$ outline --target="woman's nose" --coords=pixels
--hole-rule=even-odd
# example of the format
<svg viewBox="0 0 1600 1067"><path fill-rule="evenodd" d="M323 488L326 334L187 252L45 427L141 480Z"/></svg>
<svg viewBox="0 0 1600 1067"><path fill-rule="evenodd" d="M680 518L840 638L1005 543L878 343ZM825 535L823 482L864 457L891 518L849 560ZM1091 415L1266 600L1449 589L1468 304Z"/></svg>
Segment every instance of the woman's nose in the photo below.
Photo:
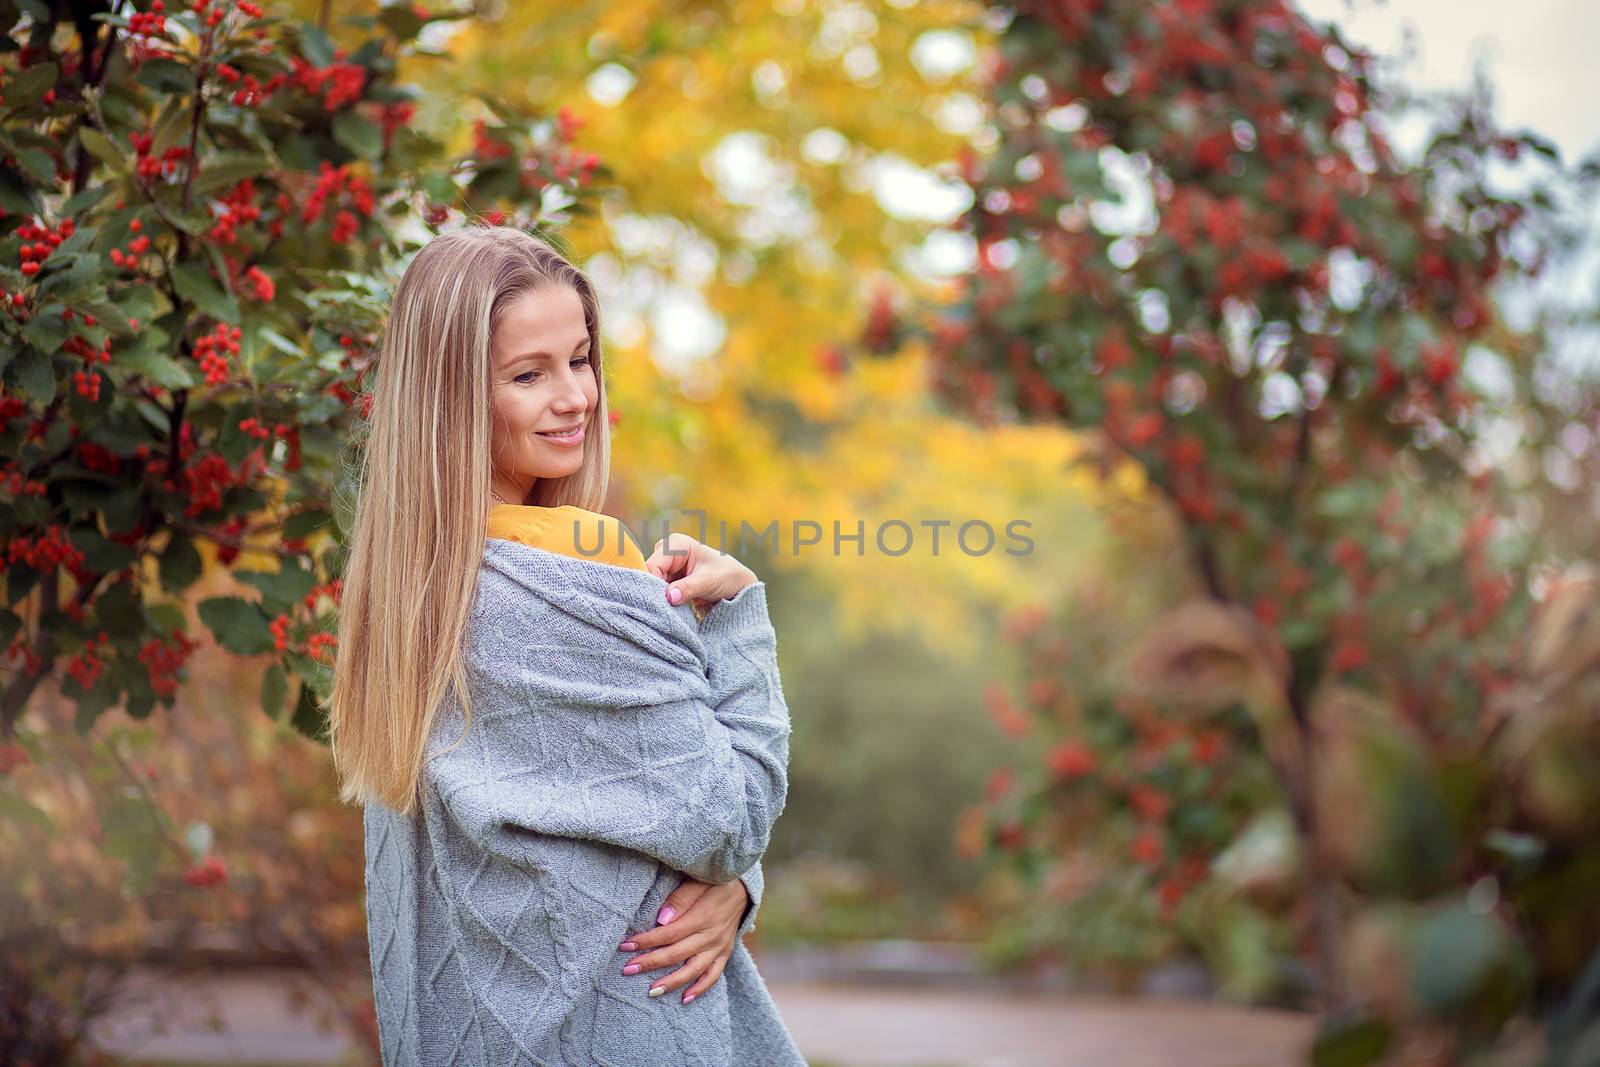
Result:
<svg viewBox="0 0 1600 1067"><path fill-rule="evenodd" d="M573 412L586 410L588 406L587 396L576 380L569 378L553 405L561 410Z"/></svg>

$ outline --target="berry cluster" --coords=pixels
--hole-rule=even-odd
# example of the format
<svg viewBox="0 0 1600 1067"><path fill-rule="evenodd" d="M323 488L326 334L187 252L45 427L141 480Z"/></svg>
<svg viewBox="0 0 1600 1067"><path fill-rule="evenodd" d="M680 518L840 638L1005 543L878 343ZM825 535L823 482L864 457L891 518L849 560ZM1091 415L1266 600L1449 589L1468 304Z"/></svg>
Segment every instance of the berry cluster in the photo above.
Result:
<svg viewBox="0 0 1600 1067"><path fill-rule="evenodd" d="M154 636L143 645L137 655L138 661L146 667L151 688L159 696L169 696L177 692L177 674L199 643L189 638L183 630L177 630L171 635L172 647L167 646L166 639Z"/></svg>
<svg viewBox="0 0 1600 1067"><path fill-rule="evenodd" d="M148 37L159 36L165 33L165 17L163 0L153 0L149 12L136 12L131 15L129 29L131 35Z"/></svg>
<svg viewBox="0 0 1600 1067"><path fill-rule="evenodd" d="M24 631L19 631L13 638L7 647L5 655L9 659L20 655L24 660L24 672L29 675L38 673L43 670L45 663L32 644L28 642Z"/></svg>
<svg viewBox="0 0 1600 1067"><path fill-rule="evenodd" d="M472 128L473 146L473 153L484 160L510 157L512 153L511 146L496 136L492 136L484 120L476 119Z"/></svg>
<svg viewBox="0 0 1600 1067"><path fill-rule="evenodd" d="M210 856L184 873L183 878L186 884L194 887L207 888L226 883L227 873L224 861L220 857ZM221 14L220 10L213 14Z"/></svg>
<svg viewBox="0 0 1600 1067"><path fill-rule="evenodd" d="M126 250L114 247L107 255L118 268L137 269L139 257L148 251L150 244L149 235L141 234L142 222L137 218L130 221L129 231L138 235L129 240Z"/></svg>
<svg viewBox="0 0 1600 1067"><path fill-rule="evenodd" d="M154 179L175 173L179 163L188 158L189 152L187 146L177 145L170 146L158 158L150 155L155 134L130 131L128 137L137 155L136 172L139 177L145 179Z"/></svg>
<svg viewBox="0 0 1600 1067"><path fill-rule="evenodd" d="M118 473L120 465L117 456L107 448L95 442L85 441L79 443L78 449L79 459L87 469L114 475Z"/></svg>
<svg viewBox="0 0 1600 1067"><path fill-rule="evenodd" d="M8 563L13 566L22 563L37 571L47 572L62 564L72 568L80 567L84 559L83 553L67 540L65 528L57 524L51 524L40 537L31 540L25 535L19 535L12 540L7 548Z"/></svg>
<svg viewBox="0 0 1600 1067"><path fill-rule="evenodd" d="M197 517L209 510L220 509L222 505L222 491L236 482L235 474L225 458L211 451L184 468L185 489L190 499L184 510L185 517Z"/></svg>
<svg viewBox="0 0 1600 1067"><path fill-rule="evenodd" d="M343 578L337 578L327 583L316 586L303 598L307 610L315 610L317 599L323 595L328 595L336 604L341 601Z"/></svg>
<svg viewBox="0 0 1600 1067"><path fill-rule="evenodd" d="M22 745L13 742L0 745L0 777L9 776L16 767L30 762L27 751Z"/></svg>
<svg viewBox="0 0 1600 1067"><path fill-rule="evenodd" d="M275 650L279 652L287 651L289 643L289 629L292 624L290 617L286 614L280 614L270 622L269 628L274 638Z"/></svg>
<svg viewBox="0 0 1600 1067"><path fill-rule="evenodd" d="M219 201L224 210L214 223L208 236L220 245L238 244L238 224L253 222L261 217L261 209L255 202L257 191L253 179L244 179Z"/></svg>
<svg viewBox="0 0 1600 1067"><path fill-rule="evenodd" d="M197 339L195 346L195 356L205 374L205 380L207 385L223 385L228 379L228 354L237 354L240 350L239 339L243 336L240 327L230 327L224 323L218 323L212 332Z"/></svg>
<svg viewBox="0 0 1600 1067"><path fill-rule="evenodd" d="M397 129L411 121L416 111L416 105L407 99L383 105L380 117L380 122L383 133L383 144L385 153L389 150L394 133Z"/></svg>
<svg viewBox="0 0 1600 1067"><path fill-rule="evenodd" d="M326 86L327 92L322 101L325 111L331 113L359 99L365 86L367 71L362 65L342 62L347 51L341 48L335 54L337 62L325 68L316 67L297 55L291 57L294 69L293 77L300 88L313 95L321 94Z"/></svg>
<svg viewBox="0 0 1600 1067"><path fill-rule="evenodd" d="M26 403L19 397L0 397L0 432L4 432L8 427L11 420L22 416L26 411Z"/></svg>
<svg viewBox="0 0 1600 1067"><path fill-rule="evenodd" d="M249 294L259 301L270 302L275 298L275 284L271 278L257 266L251 266L245 273L244 278L250 283Z"/></svg>
<svg viewBox="0 0 1600 1067"><path fill-rule="evenodd" d="M72 218L63 219L56 231L38 223L26 223L18 227L16 233L23 241L20 251L21 262L20 271L25 276L30 277L40 272L43 263L60 243L72 235L75 227Z"/></svg>
<svg viewBox="0 0 1600 1067"><path fill-rule="evenodd" d="M337 645L337 637L331 632L316 632L309 637L306 644L306 654L313 659L326 662L324 658L324 650L326 649L329 657L331 658L333 648Z"/></svg>
<svg viewBox="0 0 1600 1067"><path fill-rule="evenodd" d="M0 485L10 496L14 500L20 496L28 495L40 497L45 496L46 488L45 482L26 478L19 464L8 462L3 474L0 474ZM7 405L15 398L5 398L0 405Z"/></svg>
<svg viewBox="0 0 1600 1067"><path fill-rule="evenodd" d="M101 658L102 650L109 651L110 640L107 632L102 630L87 641L83 649L67 661L66 672L86 690L92 687L102 672L106 661Z"/></svg>
<svg viewBox="0 0 1600 1067"><path fill-rule="evenodd" d="M240 84L231 97L231 101L234 105L244 107L254 107L264 103L269 96L288 83L289 79L287 73L279 72L263 84L254 75L248 74L241 75L236 69L225 64L220 64L217 69L218 75L231 84Z"/></svg>
<svg viewBox="0 0 1600 1067"><path fill-rule="evenodd" d="M355 236L359 225L357 215L370 218L374 209L374 197L370 185L359 175L352 172L348 163L335 168L328 160L321 160L317 184L302 209L302 221L308 224L317 222L324 213L329 198L347 190L354 203L355 211L341 210L335 216L332 237L335 243L345 243Z"/></svg>

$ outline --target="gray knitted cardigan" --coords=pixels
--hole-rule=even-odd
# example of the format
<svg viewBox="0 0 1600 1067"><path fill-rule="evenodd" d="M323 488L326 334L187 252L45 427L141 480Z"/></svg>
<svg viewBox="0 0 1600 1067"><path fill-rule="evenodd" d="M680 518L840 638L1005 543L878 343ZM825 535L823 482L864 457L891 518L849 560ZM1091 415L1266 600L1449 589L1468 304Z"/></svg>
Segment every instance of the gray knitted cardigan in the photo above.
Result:
<svg viewBox="0 0 1600 1067"><path fill-rule="evenodd" d="M624 976L626 934L651 929L666 897L687 876L720 885L742 877L752 897L740 932L751 930L764 884L759 861L786 800L789 721L763 582L713 607L701 623L689 604L668 605L663 579L646 572L491 537L487 543L464 646L473 715L463 743L425 763L421 807L411 820L374 801L365 806L366 903L375 1001L384 1067L512 1067L516 1065L631 1067L806 1067L741 939L718 982L686 1006L680 988L652 999L647 990L678 965ZM428 752L449 749L467 725L453 692L443 705Z"/></svg>

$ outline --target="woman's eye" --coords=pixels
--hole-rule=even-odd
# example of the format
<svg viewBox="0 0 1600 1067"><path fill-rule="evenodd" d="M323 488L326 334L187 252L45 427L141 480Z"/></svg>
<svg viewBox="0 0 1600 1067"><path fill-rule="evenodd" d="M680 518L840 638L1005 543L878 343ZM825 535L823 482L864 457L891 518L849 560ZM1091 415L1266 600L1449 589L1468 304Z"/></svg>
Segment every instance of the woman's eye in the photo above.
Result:
<svg viewBox="0 0 1600 1067"><path fill-rule="evenodd" d="M585 356L579 357L573 360L573 365L588 365L591 361L590 356L586 355Z"/></svg>
<svg viewBox="0 0 1600 1067"><path fill-rule="evenodd" d="M527 384L531 384L532 377L537 372L529 371L518 375L512 381ZM529 379L525 383L524 379Z"/></svg>

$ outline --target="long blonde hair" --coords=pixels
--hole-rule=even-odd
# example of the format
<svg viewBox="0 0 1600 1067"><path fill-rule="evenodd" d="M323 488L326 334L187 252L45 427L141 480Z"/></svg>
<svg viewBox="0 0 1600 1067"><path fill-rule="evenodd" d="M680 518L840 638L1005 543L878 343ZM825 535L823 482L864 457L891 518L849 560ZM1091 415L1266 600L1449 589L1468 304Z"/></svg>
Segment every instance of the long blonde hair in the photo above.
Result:
<svg viewBox="0 0 1600 1067"><path fill-rule="evenodd" d="M424 753L446 694L452 686L470 725L471 709L463 666L463 643L485 544L490 501L492 336L509 305L524 294L565 284L576 291L584 308L599 393L579 471L565 478L538 480L527 503L602 508L608 479L610 446L597 298L588 277L540 237L512 227L473 225L435 236L416 253L397 284L375 363L376 383L367 424L359 429L355 508L347 548L329 712L329 734L342 802L364 804L374 800L409 816L416 812Z"/></svg>

